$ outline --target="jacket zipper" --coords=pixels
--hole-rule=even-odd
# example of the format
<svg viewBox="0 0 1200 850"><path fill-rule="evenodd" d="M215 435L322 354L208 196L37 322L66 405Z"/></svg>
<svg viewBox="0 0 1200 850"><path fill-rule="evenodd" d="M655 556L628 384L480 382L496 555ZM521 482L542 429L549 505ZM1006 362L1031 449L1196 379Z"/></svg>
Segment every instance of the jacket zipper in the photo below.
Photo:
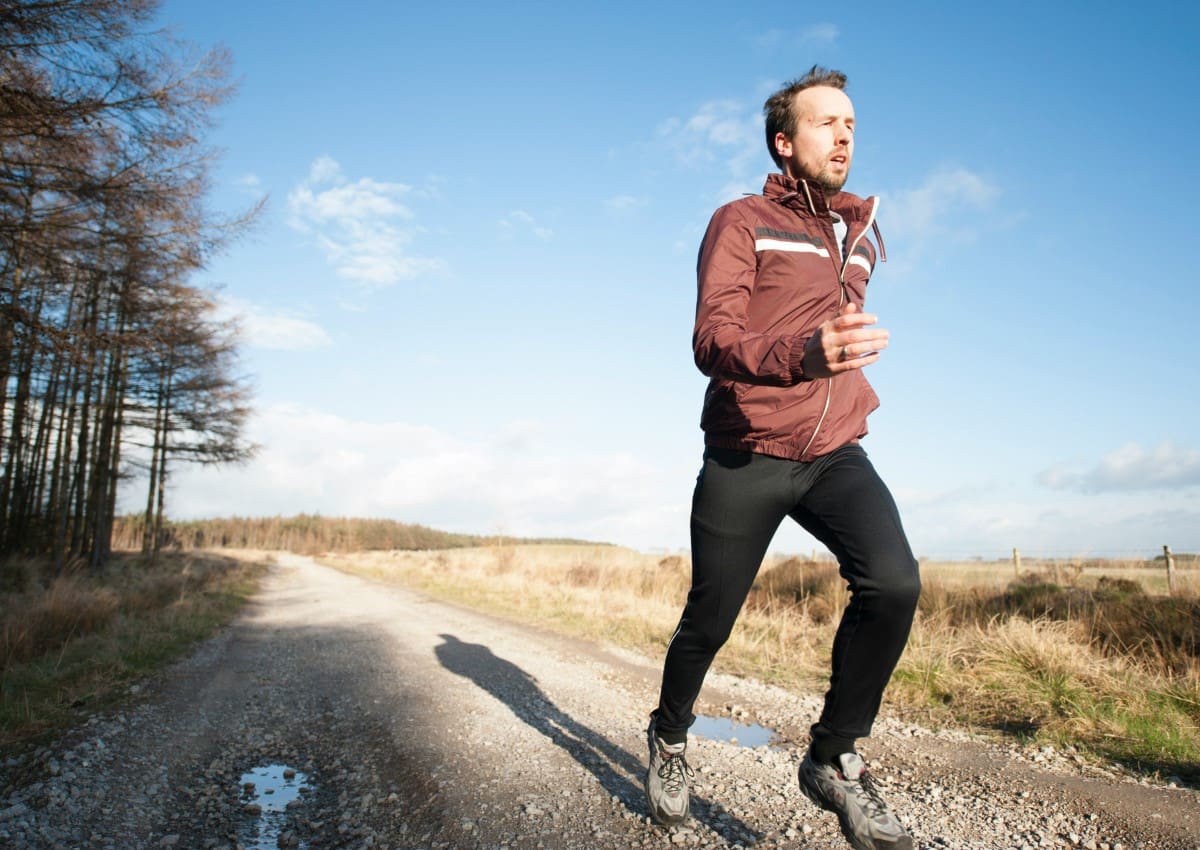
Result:
<svg viewBox="0 0 1200 850"><path fill-rule="evenodd" d="M873 224L879 201L877 197L871 197L872 206L867 219L860 231L851 244L847 245L842 253L842 260L838 275L839 289L839 312L848 299L844 277L846 267L854 249ZM807 444L801 454L806 455L813 444L821 428L830 408L833 388L832 377L826 379L827 393L822 413ZM815 212L810 195L809 199L810 207Z"/></svg>

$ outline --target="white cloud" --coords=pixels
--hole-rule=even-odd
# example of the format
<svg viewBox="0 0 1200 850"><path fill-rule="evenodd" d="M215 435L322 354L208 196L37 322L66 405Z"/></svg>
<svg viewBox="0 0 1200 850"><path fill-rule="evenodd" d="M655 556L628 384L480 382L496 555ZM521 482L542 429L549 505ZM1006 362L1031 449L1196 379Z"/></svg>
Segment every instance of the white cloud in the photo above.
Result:
<svg viewBox="0 0 1200 850"><path fill-rule="evenodd" d="M547 240L553 235L553 231L549 228L539 225L532 215L523 210L513 210L509 215L499 221L500 226L506 230L511 231L519 229L531 232L540 239Z"/></svg>
<svg viewBox="0 0 1200 850"><path fill-rule="evenodd" d="M260 177L252 173L247 173L236 180L235 184L244 192L259 198L264 193Z"/></svg>
<svg viewBox="0 0 1200 850"><path fill-rule="evenodd" d="M302 318L278 313L272 313L265 308L237 298L221 297L216 311L219 319L237 321L243 339L252 347L276 350L311 350L332 346L332 339L320 325Z"/></svg>
<svg viewBox="0 0 1200 850"><path fill-rule="evenodd" d="M894 492L915 554L936 559L963 560L978 556L989 559L1009 557L1014 547L1027 557L1151 557L1166 543L1178 551L1196 551L1200 546L1200 494L1161 491L1086 493L1032 491L1006 488L992 483L935 494L913 493L900 486Z"/></svg>
<svg viewBox="0 0 1200 850"><path fill-rule="evenodd" d="M719 204L724 204L743 197L748 194L759 194L761 190L761 180L758 186L750 179L732 181L723 185L717 193L715 201Z"/></svg>
<svg viewBox="0 0 1200 850"><path fill-rule="evenodd" d="M439 259L410 255L409 246L420 229L414 222L416 214L400 200L414 194L412 187L402 183L382 181L367 177L352 181L345 176L339 164L329 156L321 156L314 161L306 178L288 195L289 225L312 238L340 277L370 286L385 286L444 269L446 263Z"/></svg>
<svg viewBox="0 0 1200 850"><path fill-rule="evenodd" d="M952 246L973 243L985 228L997 224L988 220L987 215L999 193L998 188L985 177L963 167L942 169L932 173L916 188L881 193L879 222L888 245L893 274L910 271L928 259L929 255Z"/></svg>
<svg viewBox="0 0 1200 850"><path fill-rule="evenodd" d="M614 211L622 211L645 206L649 203L647 198L626 194L622 194L606 199L604 203L607 208Z"/></svg>
<svg viewBox="0 0 1200 850"><path fill-rule="evenodd" d="M397 202L395 198L410 190L406 185L382 183L365 178L353 184L347 184L330 188L315 194L309 186L302 187L293 192L289 199L291 211L302 221L306 219L308 224L331 222L352 222L357 223L374 218L393 217L409 220L413 218L412 211Z"/></svg>
<svg viewBox="0 0 1200 850"><path fill-rule="evenodd" d="M333 158L327 155L320 155L311 165L308 179L309 183L320 184L335 181L341 177L341 167Z"/></svg>
<svg viewBox="0 0 1200 850"><path fill-rule="evenodd" d="M998 189L985 178L964 168L950 168L931 173L917 188L882 194L881 215L886 211L890 233L919 244L945 240L949 237L966 238L971 234L961 224L964 214L989 208L998 194Z"/></svg>
<svg viewBox="0 0 1200 850"><path fill-rule="evenodd" d="M171 472L168 512L174 518L289 515L304 512L335 516L381 517L469 533L505 532L525 536L562 536L614 542L645 549L686 547L688 506L686 483L694 473L690 457L685 468L629 451L580 449L542 421L519 421L480 436L412 422L370 422L294 405L266 405L249 422L246 438L262 446L257 456L245 467L208 468L179 465ZM1200 489L1087 493L1010 491L985 481L974 487L935 494L892 484L915 554L936 558L1007 557L1015 546L1028 558L1103 555L1149 557L1168 543L1176 552L1200 551ZM788 521L771 544L774 552L806 553L821 546ZM144 495L145 479L137 479L123 489L123 509L135 509ZM1170 455L1195 465L1195 454L1177 450Z"/></svg>
<svg viewBox="0 0 1200 850"><path fill-rule="evenodd" d="M772 28L759 35L755 40L758 47L764 49L773 49L785 41L787 37L786 31L776 28Z"/></svg>
<svg viewBox="0 0 1200 850"><path fill-rule="evenodd" d="M832 23L818 23L806 27L801 31L800 36L801 41L812 44L833 45L840 35L839 27Z"/></svg>
<svg viewBox="0 0 1200 850"><path fill-rule="evenodd" d="M336 302L339 308L347 312L363 314L369 312L369 306L365 303L355 300L351 300L343 298L339 298Z"/></svg>
<svg viewBox="0 0 1200 850"><path fill-rule="evenodd" d="M534 421L515 422L486 437L471 437L427 425L404 422L367 422L293 405L269 405L260 410L248 425L248 438L262 446L258 454L247 466L215 468L177 466L170 481L169 514L177 518L288 515L304 512L335 516L383 517L469 533L489 533L497 529L524 536L571 536L652 547L687 534L687 505L676 479L663 482L661 472L630 452L617 450L580 455L572 448L554 449L554 430ZM135 501L145 482L133 482L129 497Z"/></svg>
<svg viewBox="0 0 1200 850"><path fill-rule="evenodd" d="M720 101L706 104L686 122L685 129L700 136L715 145L736 146L743 142L747 135L747 129L739 114L739 104L729 101Z"/></svg>
<svg viewBox="0 0 1200 850"><path fill-rule="evenodd" d="M840 28L834 23L817 23L805 27L796 32L775 28L770 29L754 40L760 48L772 50L782 47L786 48L797 44L827 46L834 45L840 36Z"/></svg>
<svg viewBox="0 0 1200 850"><path fill-rule="evenodd" d="M1067 489L1086 492L1128 491L1171 489L1200 485L1200 451L1177 446L1167 440L1148 451L1136 444L1130 443L1107 454L1094 466L1085 470L1057 467L1046 470L1039 476L1039 482L1054 489Z"/></svg>
<svg viewBox="0 0 1200 850"><path fill-rule="evenodd" d="M767 155L763 135L763 120L759 110L732 100L717 100L702 104L694 114L687 118L670 118L659 126L657 134L673 152L678 162L689 168L700 168L720 164L733 176L743 177L752 164L759 165Z"/></svg>

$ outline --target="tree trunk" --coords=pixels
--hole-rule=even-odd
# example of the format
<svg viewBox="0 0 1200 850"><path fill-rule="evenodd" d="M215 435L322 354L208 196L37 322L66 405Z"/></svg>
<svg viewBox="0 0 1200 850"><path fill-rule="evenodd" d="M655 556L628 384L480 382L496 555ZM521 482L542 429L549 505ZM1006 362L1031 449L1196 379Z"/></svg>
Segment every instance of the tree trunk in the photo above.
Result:
<svg viewBox="0 0 1200 850"><path fill-rule="evenodd" d="M150 464L142 548L143 554L151 555L156 551L154 514L157 494L158 471L159 457L163 450L163 407L165 399L165 371L160 369L159 376L158 391L156 395L155 412L152 440Z"/></svg>
<svg viewBox="0 0 1200 850"><path fill-rule="evenodd" d="M173 379L170 366L167 367L162 392L163 397L162 410L161 449L159 453L157 481L157 503L154 521L153 538L154 543L151 555L152 561L156 559L161 546L165 504L165 489L167 474L167 459L169 451L171 400Z"/></svg>

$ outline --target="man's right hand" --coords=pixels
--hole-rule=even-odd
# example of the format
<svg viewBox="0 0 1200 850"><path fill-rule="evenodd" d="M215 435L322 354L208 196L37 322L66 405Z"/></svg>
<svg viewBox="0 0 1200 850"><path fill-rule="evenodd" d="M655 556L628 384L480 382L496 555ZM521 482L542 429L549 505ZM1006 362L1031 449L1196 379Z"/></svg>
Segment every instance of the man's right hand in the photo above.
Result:
<svg viewBox="0 0 1200 850"><path fill-rule="evenodd" d="M877 361L881 351L888 346L888 334L887 330L869 327L877 322L876 315L859 312L857 305L851 302L840 308L837 316L822 323L806 343L803 362L804 373L806 377L815 379L832 377L851 370L860 369Z"/></svg>

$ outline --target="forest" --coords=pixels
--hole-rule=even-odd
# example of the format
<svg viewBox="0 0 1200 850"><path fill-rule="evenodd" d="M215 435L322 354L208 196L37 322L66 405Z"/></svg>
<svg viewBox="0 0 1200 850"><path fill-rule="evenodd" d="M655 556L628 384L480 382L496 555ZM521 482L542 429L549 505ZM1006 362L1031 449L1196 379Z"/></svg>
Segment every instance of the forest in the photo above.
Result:
<svg viewBox="0 0 1200 850"><path fill-rule="evenodd" d="M216 253L248 230L262 204L233 215L216 215L207 206L216 153L205 141L215 110L233 94L229 57L221 50L199 50L156 27L157 3L152 0L3 0L0 4L0 556L44 556L57 572L70 565L99 566L111 551L119 488L145 486L141 549L153 555L161 538L167 480L175 463L236 463L254 453L243 432L251 404L247 379L239 373L237 324L220 319L214 293L197 284L196 277Z"/></svg>

